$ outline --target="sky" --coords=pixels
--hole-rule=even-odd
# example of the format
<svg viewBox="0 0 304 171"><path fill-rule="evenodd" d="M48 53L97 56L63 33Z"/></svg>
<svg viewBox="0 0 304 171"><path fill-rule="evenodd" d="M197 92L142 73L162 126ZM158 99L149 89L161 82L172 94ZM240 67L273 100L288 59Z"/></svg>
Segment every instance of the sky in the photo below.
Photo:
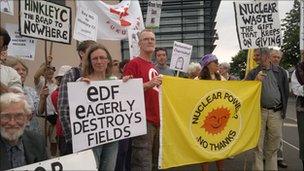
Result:
<svg viewBox="0 0 304 171"><path fill-rule="evenodd" d="M233 6L233 1L231 0L222 0L219 8L218 11L216 19L217 24L216 27L219 39L215 42L217 46L213 52L219 59L219 62L231 62L231 58L237 54L240 49L237 37L235 22L235 18ZM279 10L280 18L283 19L285 18L285 14L291 10L293 5L293 0L279 0Z"/></svg>

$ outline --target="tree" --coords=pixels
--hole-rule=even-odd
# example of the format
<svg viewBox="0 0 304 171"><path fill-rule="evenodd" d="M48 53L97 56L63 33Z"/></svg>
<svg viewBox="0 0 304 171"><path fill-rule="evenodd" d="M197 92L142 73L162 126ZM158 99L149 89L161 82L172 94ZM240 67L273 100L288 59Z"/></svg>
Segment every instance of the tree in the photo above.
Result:
<svg viewBox="0 0 304 171"><path fill-rule="evenodd" d="M236 54L233 58L232 56L232 62L230 64L231 68L230 70L231 74L233 74L235 76L240 77L238 78L243 79L245 75L246 66L247 56L248 50L240 50L237 55Z"/></svg>
<svg viewBox="0 0 304 171"><path fill-rule="evenodd" d="M284 58L283 56L281 63L282 66L287 69L291 67L296 65L300 60L299 40L300 24L300 3L298 0L294 0L293 10L292 8L290 12L286 13L286 15L287 15L285 19L283 19L282 28L284 31L283 40L283 44L281 49L283 53Z"/></svg>

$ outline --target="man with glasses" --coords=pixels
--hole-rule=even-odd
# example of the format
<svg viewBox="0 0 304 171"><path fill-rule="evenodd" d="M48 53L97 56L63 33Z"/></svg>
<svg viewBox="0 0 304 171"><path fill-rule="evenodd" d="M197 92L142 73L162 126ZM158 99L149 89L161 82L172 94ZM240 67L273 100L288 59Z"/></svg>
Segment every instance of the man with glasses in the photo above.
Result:
<svg viewBox="0 0 304 171"><path fill-rule="evenodd" d="M20 76L15 69L12 68L4 65L4 63L7 57L7 53L8 45L11 39L8 33L5 29L1 27L0 30L0 75L1 84L0 85L0 94L4 93L5 92L23 92L22 87L21 78Z"/></svg>
<svg viewBox="0 0 304 171"><path fill-rule="evenodd" d="M0 170L5 170L22 166L38 162L47 159L46 151L44 147L45 144L42 136L33 132L25 130L26 125L28 124L31 117L31 109L24 96L20 94L10 93L5 93L0 96L0 106L1 110L0 117L0 160Z"/></svg>

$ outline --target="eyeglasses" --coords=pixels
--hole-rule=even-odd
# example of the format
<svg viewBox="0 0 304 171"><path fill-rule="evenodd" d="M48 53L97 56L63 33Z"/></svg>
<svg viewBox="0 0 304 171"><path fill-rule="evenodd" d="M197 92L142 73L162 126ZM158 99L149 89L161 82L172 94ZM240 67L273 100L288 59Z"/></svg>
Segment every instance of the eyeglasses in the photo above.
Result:
<svg viewBox="0 0 304 171"><path fill-rule="evenodd" d="M24 113L7 113L3 114L0 114L0 121L6 123L12 120L13 117L16 122L23 122L26 116Z"/></svg>
<svg viewBox="0 0 304 171"><path fill-rule="evenodd" d="M98 56L96 57L91 57L91 62L94 63L92 62L97 62L98 60L105 61L109 59L107 57L99 56L101 57Z"/></svg>

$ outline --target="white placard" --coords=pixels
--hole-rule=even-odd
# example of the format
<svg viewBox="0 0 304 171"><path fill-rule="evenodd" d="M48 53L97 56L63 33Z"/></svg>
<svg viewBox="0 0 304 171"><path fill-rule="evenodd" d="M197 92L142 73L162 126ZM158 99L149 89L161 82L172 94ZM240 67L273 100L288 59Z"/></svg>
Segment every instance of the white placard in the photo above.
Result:
<svg viewBox="0 0 304 171"><path fill-rule="evenodd" d="M302 0L299 2L301 3L300 10L300 24L301 22L300 27L300 50L304 50L304 1Z"/></svg>
<svg viewBox="0 0 304 171"><path fill-rule="evenodd" d="M11 41L9 45L8 46L8 55L14 57L20 58L28 60L34 60L35 56L36 44L36 40L31 38L20 36L19 31L18 25L14 24L6 24L6 29L8 32L11 38Z"/></svg>
<svg viewBox="0 0 304 171"><path fill-rule="evenodd" d="M92 150L89 150L85 151L60 157L59 158L55 158L48 160L28 165L12 169L11 170L19 171L22 170L42 171L46 170L53 171L74 170L97 170L97 165L95 159L94 154Z"/></svg>
<svg viewBox="0 0 304 171"><path fill-rule="evenodd" d="M154 28L159 27L160 23L161 10L162 4L162 0L149 0L148 5L146 19L146 27L150 28Z"/></svg>
<svg viewBox="0 0 304 171"><path fill-rule="evenodd" d="M142 79L132 79L124 83L120 80L100 81L93 81L89 84L82 82L78 82L68 83L68 94L70 113L70 117L72 133L73 152L75 152L90 148L103 144L141 135L146 134L146 119L144 98L143 87L143 83Z"/></svg>
<svg viewBox="0 0 304 171"><path fill-rule="evenodd" d="M63 6L50 2L39 0L20 0L20 13L19 20L20 30L20 34L24 36L36 38L56 42L70 44L71 40L71 11L70 7Z"/></svg>
<svg viewBox="0 0 304 171"><path fill-rule="evenodd" d="M174 45L173 47L171 60L170 65L170 69L186 72L187 72L188 66L190 61L192 50L192 46L187 44L182 43L175 41L174 40Z"/></svg>
<svg viewBox="0 0 304 171"><path fill-rule="evenodd" d="M138 44L139 40L139 32L141 31L133 29L128 29L128 38L129 46L130 60L134 58L135 57L139 56L140 52L140 49Z"/></svg>
<svg viewBox="0 0 304 171"><path fill-rule="evenodd" d="M95 13L88 9L83 8L79 6L77 9L77 12L75 22L74 32L73 37L74 39L79 41L92 40L96 41L97 39L97 31L98 21L98 17Z"/></svg>
<svg viewBox="0 0 304 171"><path fill-rule="evenodd" d="M242 2L234 2L234 6L236 22L236 26L238 35L239 44L241 49L258 48L273 46L281 46L282 40L280 23L278 3L277 1L244 1Z"/></svg>
<svg viewBox="0 0 304 171"><path fill-rule="evenodd" d="M0 9L1 13L5 13L10 15L14 15L14 1L12 0L0 0Z"/></svg>

